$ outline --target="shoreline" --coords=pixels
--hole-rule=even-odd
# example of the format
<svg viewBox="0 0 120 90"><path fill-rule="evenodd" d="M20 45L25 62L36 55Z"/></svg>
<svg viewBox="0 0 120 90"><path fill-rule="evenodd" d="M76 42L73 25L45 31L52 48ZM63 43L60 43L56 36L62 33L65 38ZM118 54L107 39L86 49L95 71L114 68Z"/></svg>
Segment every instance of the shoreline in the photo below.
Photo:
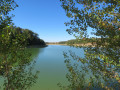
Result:
<svg viewBox="0 0 120 90"><path fill-rule="evenodd" d="M48 45L64 45L69 46L66 44L45 44Z"/></svg>
<svg viewBox="0 0 120 90"><path fill-rule="evenodd" d="M29 48L44 48L50 45L56 45L69 46L82 47L95 47L97 45L95 44L88 43L84 44L61 44L49 43L50 44L42 45L31 45L26 47Z"/></svg>
<svg viewBox="0 0 120 90"><path fill-rule="evenodd" d="M70 46L75 46L79 47L80 46L85 47L92 46L90 47L95 47L97 45L95 44L88 43L84 44L56 44L50 43L52 44L46 44L49 45L57 45Z"/></svg>
<svg viewBox="0 0 120 90"><path fill-rule="evenodd" d="M47 45L29 45L31 46L27 46L27 48L43 48L49 46Z"/></svg>

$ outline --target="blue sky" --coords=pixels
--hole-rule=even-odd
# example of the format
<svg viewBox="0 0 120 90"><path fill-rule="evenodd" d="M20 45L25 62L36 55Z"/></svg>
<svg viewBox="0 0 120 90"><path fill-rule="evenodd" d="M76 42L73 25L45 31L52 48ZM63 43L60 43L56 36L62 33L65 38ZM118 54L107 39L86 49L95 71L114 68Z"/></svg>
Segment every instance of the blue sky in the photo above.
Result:
<svg viewBox="0 0 120 90"><path fill-rule="evenodd" d="M65 12L61 6L60 6L61 4L60 0L16 0L16 1L19 6L20 7L17 7L14 11L10 12L16 16L13 19L13 23L17 26L22 28L29 29L36 33L38 33L39 37L45 41L48 42L53 42L64 41L72 39L74 39L75 38L71 35L69 35L66 31L67 27L65 26L64 22L69 21L69 20L66 16Z"/></svg>

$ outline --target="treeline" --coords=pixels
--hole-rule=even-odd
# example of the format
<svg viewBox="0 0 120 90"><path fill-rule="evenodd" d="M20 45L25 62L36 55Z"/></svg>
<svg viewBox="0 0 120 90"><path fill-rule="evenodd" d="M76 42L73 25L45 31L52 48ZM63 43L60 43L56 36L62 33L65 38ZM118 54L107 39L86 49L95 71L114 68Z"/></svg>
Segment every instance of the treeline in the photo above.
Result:
<svg viewBox="0 0 120 90"><path fill-rule="evenodd" d="M16 39L17 38L19 42L20 43L27 46L36 45L45 46L46 44L43 40L39 38L37 33L35 33L32 31L28 29L23 29L19 27L13 26L9 26L3 30L2 29L2 33L4 33L4 36L2 34L2 37L7 36L9 35L9 42L11 42L12 43L14 39ZM17 41L16 43L18 43Z"/></svg>
<svg viewBox="0 0 120 90"><path fill-rule="evenodd" d="M67 45L74 44L81 44L94 43L100 40L100 38L85 38L81 39L74 39L66 41L61 41L57 44L69 44Z"/></svg>

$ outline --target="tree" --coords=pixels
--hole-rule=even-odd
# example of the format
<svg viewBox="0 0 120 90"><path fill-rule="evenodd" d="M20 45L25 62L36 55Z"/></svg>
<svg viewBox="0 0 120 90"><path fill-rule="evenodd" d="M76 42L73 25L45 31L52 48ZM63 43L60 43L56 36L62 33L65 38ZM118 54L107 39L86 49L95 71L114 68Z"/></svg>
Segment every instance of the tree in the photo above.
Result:
<svg viewBox="0 0 120 90"><path fill-rule="evenodd" d="M28 86L29 88L31 84L35 82L36 75L34 75L31 73L31 69L30 68L30 72L25 71L25 66L30 64L30 58L31 54L28 52L26 52L26 46L27 44L25 40L26 40L26 37L22 35L22 29L20 28L15 28L12 26L9 25L13 22L11 22L11 16L9 14L10 11L15 9L17 6L17 5L14 0L0 0L0 77L1 75L3 79L4 78L5 81L4 82L5 90L9 90L20 89L18 90L24 89L26 90ZM30 76L23 77L24 75L28 75L27 74ZM26 81L22 81L25 80L26 78ZM29 75L30 73L31 75ZM29 80L30 79L32 80Z"/></svg>
<svg viewBox="0 0 120 90"><path fill-rule="evenodd" d="M13 10L18 6L14 0L0 0L0 30L7 26L7 25L11 24L11 17L13 16L9 16L9 12Z"/></svg>
<svg viewBox="0 0 120 90"><path fill-rule="evenodd" d="M7 47L3 45L6 45L8 42L9 44L10 45L9 41L6 40L9 40L10 37L9 38L10 35L9 30L4 30L6 27L8 29L9 28L10 30L9 26L11 23L11 16L9 16L9 12L13 10L17 7L17 5L14 0L0 0L0 46L1 44L0 49L1 50L0 52L4 52L2 50L6 48Z"/></svg>
<svg viewBox="0 0 120 90"><path fill-rule="evenodd" d="M87 37L87 27L90 27L94 29L95 30L94 34L97 36L101 37L102 43L99 44L104 46L105 42L110 43L111 48L112 47L112 43L114 43L114 45L118 45L119 47L119 43L118 43L120 39L119 40L120 30L120 1L118 0L84 0L60 0L62 3L62 7L65 9L66 13L67 16L72 19L70 22L65 23L67 27L68 26L71 26L69 27L71 28L66 30L71 34L76 33L79 35L80 34L84 34L81 36ZM105 38L109 38L105 40L102 39Z"/></svg>
<svg viewBox="0 0 120 90"><path fill-rule="evenodd" d="M96 47L85 47L84 50L85 54L85 58L80 58L82 57L78 56L73 52L69 54L66 53L64 54L65 58L65 62L69 71L69 74L67 74L67 77L70 82L70 83L69 87L72 89L89 88L98 87L106 89L116 89L120 88L120 77L118 73L120 72L120 67L119 69L120 63L120 7L120 1L118 0L59 0L62 2L62 6L65 10L68 17L71 18L70 22L65 23L66 25L71 27L68 29L67 30L69 34L72 34L78 38L86 38L87 36L87 27L89 27L93 28L94 32L94 35L101 37L99 39L95 39L95 38L91 41L95 42L94 41L96 42ZM88 81L89 82L83 82L87 79L84 79L90 70L93 75L92 77L91 75ZM75 60L77 62L75 63L71 63L71 60ZM101 80L105 81L105 83L101 82ZM87 86L83 85L86 84ZM82 69L82 71L79 70ZM82 62L82 66L81 64ZM83 70L83 74L82 72Z"/></svg>
<svg viewBox="0 0 120 90"><path fill-rule="evenodd" d="M119 52L112 51L112 49L104 48L98 48L100 49L94 48L81 48L85 50L85 58L79 57L81 56L76 55L76 53L72 51L69 51L69 53L64 52L64 55L66 66L69 72L66 74L66 78L67 78L70 84L67 86L63 86L59 84L59 86L63 88L64 90L66 87L66 90L72 90L89 89L99 89L112 90L120 88L120 74L119 76L120 68L119 69L120 63L116 62L119 61L119 56L120 50L117 51ZM86 51L87 50L89 51Z"/></svg>

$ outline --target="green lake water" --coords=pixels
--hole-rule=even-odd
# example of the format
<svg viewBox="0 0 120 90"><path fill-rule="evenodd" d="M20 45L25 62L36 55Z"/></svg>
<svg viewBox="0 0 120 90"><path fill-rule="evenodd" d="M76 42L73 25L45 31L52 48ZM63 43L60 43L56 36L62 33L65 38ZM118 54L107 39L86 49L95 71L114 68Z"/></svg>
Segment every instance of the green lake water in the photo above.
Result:
<svg viewBox="0 0 120 90"><path fill-rule="evenodd" d="M49 47L41 48L30 48L30 49L33 53L33 57L35 61L36 59L35 70L39 70L40 72L38 76L39 78L37 79L37 83L34 84L32 88L29 89L32 90L60 90L60 88L56 85L60 82L63 85L68 85L69 82L68 81L66 78L66 75L68 71L67 72L66 64L64 62L65 59L64 58L63 52L68 52L68 50L71 50L76 52L76 53L81 55L82 56L84 56L84 51L82 49L78 49L73 47L68 46L52 45L47 46ZM81 53L82 51L82 54Z"/></svg>
<svg viewBox="0 0 120 90"><path fill-rule="evenodd" d="M115 79L109 79L109 77L107 77L108 81L106 82L104 82L104 76L101 71L99 73L98 67L101 69L100 65L102 65L99 61L97 57L95 60L98 60L95 62L93 61L94 59L90 58L87 59L87 60L91 59L89 60L93 63L89 64L83 64L84 62L80 63L82 62L77 61L78 59L86 57L84 54L84 48L77 48L68 46L56 45L49 45L48 47L40 48L27 48L27 52L31 53L31 63L29 64L25 64L25 68L23 65L20 71L19 68L17 69L18 66L14 68L12 70L9 78L11 83L9 83L10 87L17 88L21 87L19 88L21 89L15 89L18 90L22 90L21 88L24 87L24 90L60 90L62 89L56 84L61 83L63 87L64 86L69 86L70 84L75 84L73 83L79 84L78 86L85 87L81 89L85 90L83 89L88 86L89 86L89 82L92 82L93 84L90 88L92 89L90 90L94 90L98 89L101 90L99 83L102 83L107 86L117 87L112 85L114 84L115 85L117 84L119 86ZM5 81L4 81L6 77L2 78L2 74L0 71L1 76L0 77L0 90L3 90L3 84L5 84ZM73 77L66 77L67 74L71 75ZM39 72L36 78L36 75L35 75L38 70ZM72 90L80 90L78 89L69 89ZM67 55L64 52L68 53L68 56L64 56ZM68 81L68 79L71 79L71 81ZM16 74L12 73L14 72L14 70ZM70 63L67 63L68 62L65 60L69 60L67 61ZM17 71L15 71L15 68L16 68ZM71 69L73 69L72 73L71 70ZM107 84L107 83L111 83L108 85ZM63 89L61 90L66 90L67 89ZM72 51L73 53L69 52ZM117 90L119 87L116 88ZM76 73L74 74L74 71ZM95 52L97 51L92 51ZM78 56L79 58L76 57ZM67 62L65 63L65 61ZM96 66L97 64L98 66ZM68 70L69 68L69 72ZM1 71L3 71L2 69ZM74 86L76 85L72 85ZM69 58L66 58L67 57ZM18 72L19 71L21 72Z"/></svg>

